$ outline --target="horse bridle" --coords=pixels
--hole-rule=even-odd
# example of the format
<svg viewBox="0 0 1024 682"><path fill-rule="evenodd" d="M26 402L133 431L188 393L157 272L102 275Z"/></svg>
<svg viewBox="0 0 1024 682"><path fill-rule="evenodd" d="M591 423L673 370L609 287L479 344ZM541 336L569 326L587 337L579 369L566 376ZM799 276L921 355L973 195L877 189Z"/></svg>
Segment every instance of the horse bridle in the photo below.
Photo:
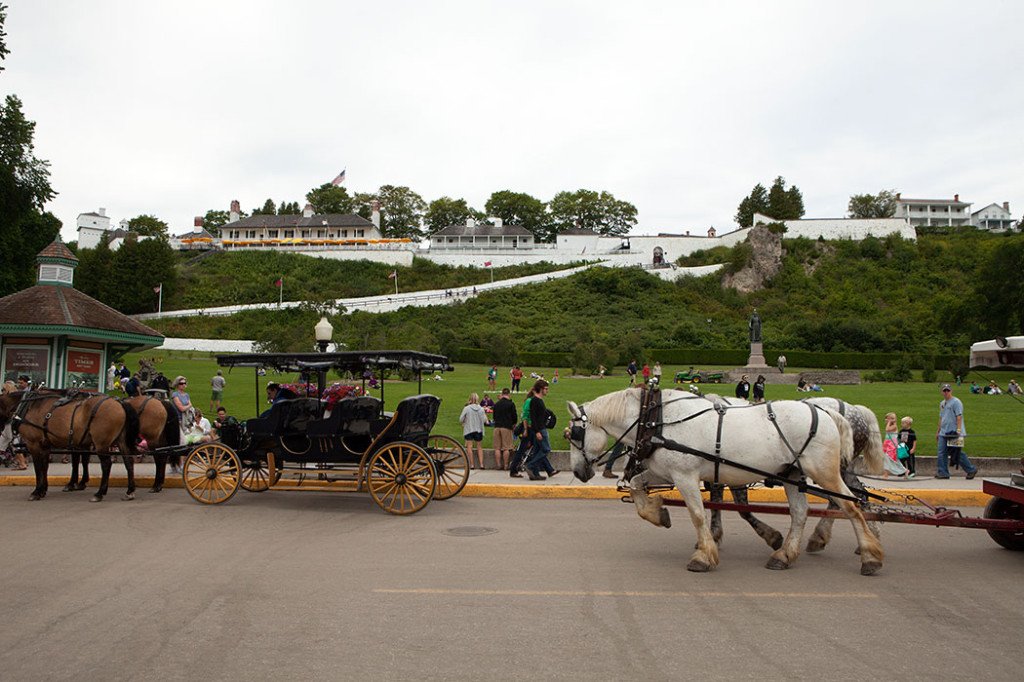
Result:
<svg viewBox="0 0 1024 682"><path fill-rule="evenodd" d="M592 460L585 449L585 441L586 429L589 422L584 406L578 405L580 416L570 419L570 425L566 430L566 439L580 450L588 466L593 467L601 464L606 457L623 439L630 431L638 425L640 420L639 416L618 438L614 443Z"/></svg>

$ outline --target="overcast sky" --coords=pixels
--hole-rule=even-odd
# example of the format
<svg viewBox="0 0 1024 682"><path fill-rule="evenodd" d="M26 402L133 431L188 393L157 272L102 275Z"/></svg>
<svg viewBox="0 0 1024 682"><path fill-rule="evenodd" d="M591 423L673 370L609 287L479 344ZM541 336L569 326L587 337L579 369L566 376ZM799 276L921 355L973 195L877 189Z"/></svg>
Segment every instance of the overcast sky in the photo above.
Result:
<svg viewBox="0 0 1024 682"><path fill-rule="evenodd" d="M1024 1L716 2L509 2L183 1L8 0L8 59L0 80L0 94L17 93L36 128L36 155L51 162L52 184L59 194L49 207L64 223L64 239L75 239L76 214L105 207L115 221L148 212L166 220L174 233L191 230L192 218L237 199L247 211L269 198L303 202L305 193L346 169L348 191L371 191L383 184L408 185L428 201L447 194L482 209L491 192L511 188L547 200L560 190L603 189L639 208L638 233L731 228L737 204L755 184L781 175L802 189L808 217L842 217L850 194L894 188L913 198L961 198L976 205L1009 201L1015 218L1024 214L1024 77Z"/></svg>

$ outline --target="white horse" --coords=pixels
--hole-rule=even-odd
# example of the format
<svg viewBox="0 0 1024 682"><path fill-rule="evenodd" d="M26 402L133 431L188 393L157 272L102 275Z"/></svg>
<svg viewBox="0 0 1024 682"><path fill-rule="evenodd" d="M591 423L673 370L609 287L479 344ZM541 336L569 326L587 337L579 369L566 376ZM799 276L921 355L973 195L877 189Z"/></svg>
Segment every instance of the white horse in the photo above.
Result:
<svg viewBox="0 0 1024 682"><path fill-rule="evenodd" d="M655 448L645 462L646 469L628 482L638 515L656 526L669 527L672 523L660 497L647 495L648 484L673 484L682 495L697 533L697 547L686 568L692 571L708 571L719 563L718 548L711 535L700 492L700 482L717 480L728 485L743 485L762 480L766 477L740 468L744 466L792 479L798 474L790 472L794 464L819 487L852 497L840 474L840 462L852 454L852 437L848 422L836 412L797 401L777 401L756 405L730 407L720 437L720 456L738 466L716 465L708 459L666 447L676 443L704 453L715 453L720 419L711 400L682 391L666 390L662 393L661 439L652 440ZM641 390L625 389L599 397L581 407L570 401L570 452L574 476L585 482L594 476L594 465L610 440L620 438L626 446L634 446L641 407ZM773 569L788 568L797 558L808 509L807 497L792 483L783 484L790 507L791 526L782 546L771 555L766 567ZM862 575L870 575L881 569L884 553L853 501L841 498L836 501L853 525L860 550ZM820 411L816 429L812 429L814 410Z"/></svg>

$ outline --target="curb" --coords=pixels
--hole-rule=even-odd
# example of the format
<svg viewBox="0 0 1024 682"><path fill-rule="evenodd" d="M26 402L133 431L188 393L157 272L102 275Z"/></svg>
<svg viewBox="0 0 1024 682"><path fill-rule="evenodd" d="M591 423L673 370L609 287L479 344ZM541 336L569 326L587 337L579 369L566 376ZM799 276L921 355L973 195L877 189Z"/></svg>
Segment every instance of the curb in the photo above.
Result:
<svg viewBox="0 0 1024 682"><path fill-rule="evenodd" d="M565 485L531 485L468 483L460 495L467 497L510 499L563 499L618 500L624 495L611 486ZM991 500L991 496L979 490L933 489L878 489L879 494L893 494L897 500L906 495L907 504L917 504L916 499L934 506L967 507L983 507ZM786 501L784 490L780 488L755 488L749 492L749 501L753 503L781 503ZM280 485L276 489L285 490L332 491L352 491L352 482L345 481L334 483L319 483L308 485ZM0 486L18 486L27 487L35 485L34 477L22 475L0 475ZM63 487L67 482L67 476L50 476L48 480L51 487ZM111 488L123 488L127 486L127 478L111 476L109 484ZM182 480L177 477L167 477L164 488L184 488ZM153 477L136 477L137 489L149 488L153 482ZM808 494L809 501L813 504L826 502L823 498ZM679 499L679 492L673 491L666 496L673 499ZM99 478L91 479L89 487L97 487ZM731 500L731 495L727 491L725 500Z"/></svg>

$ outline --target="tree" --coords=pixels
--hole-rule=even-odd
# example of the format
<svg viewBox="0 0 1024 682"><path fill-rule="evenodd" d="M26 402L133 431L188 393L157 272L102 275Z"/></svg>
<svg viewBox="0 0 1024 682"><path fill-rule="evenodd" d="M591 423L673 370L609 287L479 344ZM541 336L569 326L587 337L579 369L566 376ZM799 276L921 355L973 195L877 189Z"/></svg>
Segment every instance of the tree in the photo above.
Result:
<svg viewBox="0 0 1024 682"><path fill-rule="evenodd" d="M751 193L741 201L738 207L737 213L734 219L740 227L749 227L753 225L753 217L755 213L765 214L768 210L768 197L767 190L759 183L754 186Z"/></svg>
<svg viewBox="0 0 1024 682"><path fill-rule="evenodd" d="M637 208L629 202L617 200L611 193L580 189L574 192L559 192L549 203L550 212L556 233L574 227L591 229L603 235L618 236L625 235L637 222Z"/></svg>
<svg viewBox="0 0 1024 682"><path fill-rule="evenodd" d="M229 214L227 211L211 209L207 211L204 217L204 228L212 233L229 222Z"/></svg>
<svg viewBox="0 0 1024 682"><path fill-rule="evenodd" d="M870 219L875 218L890 218L895 215L897 207L897 195L895 190L882 190L876 195L869 194L851 195L848 206L848 214L850 218Z"/></svg>
<svg viewBox="0 0 1024 682"><path fill-rule="evenodd" d="M537 241L543 241L550 240L554 235L551 220L545 203L527 194L504 190L493 193L486 203L485 208L487 215L501 218L504 224L519 225L532 232Z"/></svg>
<svg viewBox="0 0 1024 682"><path fill-rule="evenodd" d="M282 201L279 206L277 213L279 215L296 215L301 214L302 211L297 202L289 202Z"/></svg>
<svg viewBox="0 0 1024 682"><path fill-rule="evenodd" d="M465 224L467 220L471 218L480 220L486 216L482 213L469 207L465 199L454 199L444 196L433 201L428 205L424 219L428 232L434 233L448 226Z"/></svg>
<svg viewBox="0 0 1024 682"><path fill-rule="evenodd" d="M741 227L748 227L753 225L753 217L755 213L765 215L779 221L798 219L804 215L805 211L801 191L794 185L786 189L785 180L782 176L778 176L769 190L765 190L764 186L759 183L754 187L750 195L744 198L739 205L735 219Z"/></svg>
<svg viewBox="0 0 1024 682"><path fill-rule="evenodd" d="M422 197L406 186L382 185L376 194L356 193L355 202L358 214L369 220L372 210L371 205L373 200L379 201L380 205L382 236L389 238L418 238L424 236L421 227L424 213L427 207Z"/></svg>
<svg viewBox="0 0 1024 682"><path fill-rule="evenodd" d="M976 308L985 326L984 331L990 335L1024 334L1024 280L1020 276L1024 263L1024 242L1019 239L1012 239L992 250L987 262L983 264L977 278L975 289L976 295L985 303Z"/></svg>
<svg viewBox="0 0 1024 682"><path fill-rule="evenodd" d="M354 212L355 202L344 187L336 186L330 183L326 183L318 187L311 189L305 196L316 214L350 214Z"/></svg>
<svg viewBox="0 0 1024 682"><path fill-rule="evenodd" d="M50 184L49 163L34 157L34 141L35 123L23 116L21 99L9 94L0 108L0 265L0 296L4 296L31 285L35 277L35 255L60 234L61 222L51 214L43 211L44 204L56 195ZM0 2L0 63L7 55L5 24L7 7Z"/></svg>
<svg viewBox="0 0 1024 682"><path fill-rule="evenodd" d="M262 207L253 209L252 215L276 215L277 211L275 202L271 198L267 198Z"/></svg>
<svg viewBox="0 0 1024 682"><path fill-rule="evenodd" d="M164 239L168 239L168 224L152 215L144 214L130 219L128 224L129 230L136 233L141 236L149 236Z"/></svg>

